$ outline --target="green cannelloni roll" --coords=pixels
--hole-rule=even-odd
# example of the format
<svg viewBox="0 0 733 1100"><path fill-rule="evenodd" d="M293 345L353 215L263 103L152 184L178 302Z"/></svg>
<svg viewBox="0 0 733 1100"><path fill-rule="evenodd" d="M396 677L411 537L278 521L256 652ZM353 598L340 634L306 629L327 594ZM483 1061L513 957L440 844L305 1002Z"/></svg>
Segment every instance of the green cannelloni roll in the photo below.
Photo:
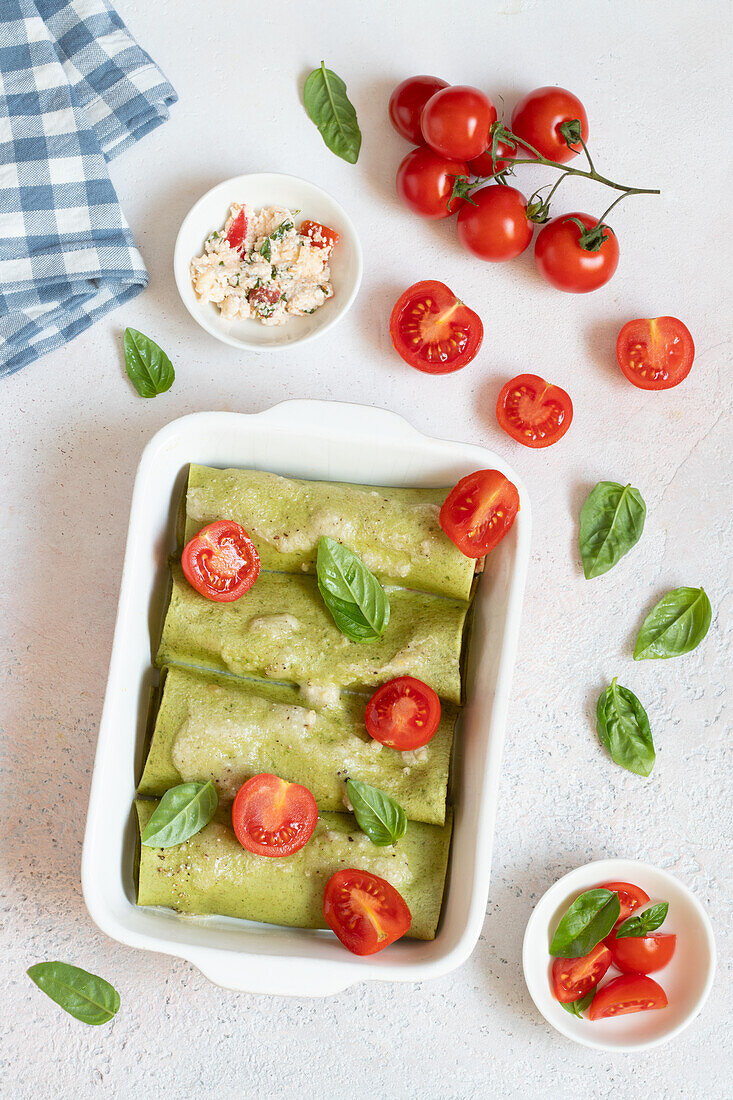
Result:
<svg viewBox="0 0 733 1100"><path fill-rule="evenodd" d="M319 536L328 535L350 547L382 581L465 600L469 599L476 562L465 557L442 531L437 516L448 489L390 488L290 479L265 471L230 469L222 470L191 464L185 506L185 538L187 542L206 524L219 519L232 519L244 527L256 545L264 570L314 573Z"/></svg>
<svg viewBox="0 0 733 1100"><path fill-rule="evenodd" d="M186 582L179 564L174 564L172 592L156 660L156 664L193 666L243 677L254 677L299 684L309 691L334 692L341 688L371 688L400 675L412 675L430 685L444 700L461 703L461 657L468 604L406 589L390 589L391 618L385 633L377 642L365 644L352 642L338 630L320 595L314 576L262 572L253 587L239 600L221 604L202 597Z"/></svg>
<svg viewBox="0 0 733 1100"><path fill-rule="evenodd" d="M139 787L140 794L158 796L181 782L213 780L221 799L233 799L241 785L252 776L265 771L304 785L312 792L321 811L344 811L346 778L359 779L385 791L399 802L409 819L437 824L444 823L451 746L457 711L451 704L443 704L440 728L427 746L412 752L399 752L372 739L366 731L363 717L368 696L343 692L330 706L309 706L295 686L257 681L244 681L171 667L167 673L149 752Z"/></svg>
<svg viewBox="0 0 733 1100"><path fill-rule="evenodd" d="M393 846L378 848L359 830L352 815L326 813L320 816L315 832L304 848L290 856L278 858L257 857L242 847L235 837L226 810L220 808L212 822L183 844L164 850L141 845L137 904L167 906L186 913L206 915L215 914L295 927L323 928L323 892L328 879L339 869L353 867L371 872L390 881L406 901L413 917L409 937L426 940L435 938L442 902L450 841L451 821L442 827L410 822L405 836ZM139 800L136 805L141 835L157 803Z"/></svg>

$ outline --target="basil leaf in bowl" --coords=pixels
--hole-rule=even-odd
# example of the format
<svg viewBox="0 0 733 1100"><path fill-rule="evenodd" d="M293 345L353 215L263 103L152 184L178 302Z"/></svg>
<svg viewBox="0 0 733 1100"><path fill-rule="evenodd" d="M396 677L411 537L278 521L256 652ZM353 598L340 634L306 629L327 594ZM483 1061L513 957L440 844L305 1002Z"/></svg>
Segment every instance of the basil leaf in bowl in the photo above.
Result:
<svg viewBox="0 0 733 1100"><path fill-rule="evenodd" d="M348 799L353 807L354 815L360 828L376 846L392 845L405 834L407 825L406 815L402 807L390 796L379 789L361 781L349 779L346 786Z"/></svg>
<svg viewBox="0 0 733 1100"><path fill-rule="evenodd" d="M583 998L570 1002L559 1002L562 1008L572 1015L582 1019L582 1013L590 1006L596 991L597 987L594 986Z"/></svg>
<svg viewBox="0 0 733 1100"><path fill-rule="evenodd" d="M639 540L643 531L646 514L645 503L638 489L608 481L601 481L592 489L581 509L579 545L585 578L590 579L600 576L611 569Z"/></svg>
<svg viewBox="0 0 733 1100"><path fill-rule="evenodd" d="M354 552L327 536L321 536L318 544L316 570L318 587L326 605L340 631L353 641L366 643L378 640L384 632L389 622L390 608L388 597L379 582Z"/></svg>
<svg viewBox="0 0 733 1100"><path fill-rule="evenodd" d="M107 981L76 966L58 961L36 963L27 969L27 974L37 986L69 1014L84 1023L91 1025L99 1025L109 1022L120 1008L120 995Z"/></svg>
<svg viewBox="0 0 733 1100"><path fill-rule="evenodd" d="M619 916L620 904L618 893L602 888L597 888L583 892L570 906L562 917L551 942L549 951L552 956L566 958L577 958L588 954L612 929Z"/></svg>
<svg viewBox="0 0 733 1100"><path fill-rule="evenodd" d="M657 659L667 659L685 654L695 649L707 634L712 620L712 609L707 595L702 588L680 587L669 592L656 604L643 623L636 641L633 654L634 660Z"/></svg>
<svg viewBox="0 0 733 1100"><path fill-rule="evenodd" d="M600 696L597 705L597 731L599 739L616 764L636 774L646 777L650 774L655 762L655 753L649 721L645 709L631 690L619 685L616 677Z"/></svg>
<svg viewBox="0 0 733 1100"><path fill-rule="evenodd" d="M616 933L616 938L641 937L659 928L666 918L670 903L663 902L654 905L645 910L630 917L622 923Z"/></svg>
<svg viewBox="0 0 733 1100"><path fill-rule="evenodd" d="M218 794L210 779L207 783L191 782L178 785L166 792L150 818L141 838L141 843L147 847L165 848L172 847L182 843L200 831L211 821L218 806Z"/></svg>

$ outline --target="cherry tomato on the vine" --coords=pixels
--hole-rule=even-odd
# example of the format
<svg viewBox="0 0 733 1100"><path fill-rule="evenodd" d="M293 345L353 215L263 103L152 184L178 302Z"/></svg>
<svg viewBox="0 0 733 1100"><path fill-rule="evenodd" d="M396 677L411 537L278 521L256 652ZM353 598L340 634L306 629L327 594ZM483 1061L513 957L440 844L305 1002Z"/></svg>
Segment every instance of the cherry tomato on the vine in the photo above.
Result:
<svg viewBox="0 0 733 1100"><path fill-rule="evenodd" d="M420 216L430 219L446 218L457 212L463 204L463 198L451 199L455 177L469 175L466 162L447 159L424 146L409 152L402 161L397 172L396 184L398 197L409 209Z"/></svg>
<svg viewBox="0 0 733 1100"><path fill-rule="evenodd" d="M568 147L560 128L563 124L576 119L580 120L583 142L588 140L588 119L582 103L573 93L559 87L545 86L530 92L515 106L511 120L511 130L519 137L527 141L545 158L561 163L567 163L583 148L578 142ZM528 156L532 155L530 151L526 150Z"/></svg>
<svg viewBox="0 0 733 1100"><path fill-rule="evenodd" d="M424 280L409 287L396 302L390 317L390 334L394 348L409 365L426 373L443 374L455 371L465 366L475 358L483 340L483 325L479 316L462 302L445 284L434 280Z"/></svg>
<svg viewBox="0 0 733 1100"><path fill-rule="evenodd" d="M610 228L606 228L606 238L597 251L589 251L580 245L581 230L573 219L578 219L588 230L598 226L598 219L582 213L571 213L556 218L545 225L538 235L535 246L535 261L538 271L557 289L574 293L586 293L599 288L609 281L615 272L619 261L619 247L615 234Z"/></svg>
<svg viewBox="0 0 733 1100"><path fill-rule="evenodd" d="M637 319L627 322L621 330L617 339L616 352L619 365L626 378L636 386L648 390L659 390L671 388L679 384L687 377L693 364L695 351L693 339L687 327L677 318L665 316L651 319Z"/></svg>
<svg viewBox="0 0 733 1100"><path fill-rule="evenodd" d="M460 85L447 87L435 93L426 103L422 113L421 127L424 140L436 152L446 157L463 160L473 159L485 151L489 143L490 127L497 118L497 112L489 97L478 88Z"/></svg>
<svg viewBox="0 0 733 1100"><path fill-rule="evenodd" d="M415 145L420 145L424 142L420 124L422 111L427 101L438 91L449 86L447 82L437 77L426 75L418 75L404 80L393 90L389 102L389 115L393 126L399 134Z"/></svg>
<svg viewBox="0 0 733 1100"><path fill-rule="evenodd" d="M491 144L483 153L469 161L468 167L474 176L490 177L506 170L511 165L506 158L513 158L520 157L521 153L514 145L500 140L497 144L496 160L492 159L492 153Z"/></svg>
<svg viewBox="0 0 733 1100"><path fill-rule="evenodd" d="M459 239L466 249L481 259L494 262L501 262L514 258L525 250L531 242L534 225L526 216L526 199L516 188L500 184L492 184L473 193L470 200L463 205L458 217L457 230Z"/></svg>
<svg viewBox="0 0 733 1100"><path fill-rule="evenodd" d="M569 428L573 417L572 401L566 391L558 386L549 384L538 375L523 374L514 378L503 387L497 400L496 413L500 427L517 441L531 448L543 448L553 444L563 437Z"/></svg>

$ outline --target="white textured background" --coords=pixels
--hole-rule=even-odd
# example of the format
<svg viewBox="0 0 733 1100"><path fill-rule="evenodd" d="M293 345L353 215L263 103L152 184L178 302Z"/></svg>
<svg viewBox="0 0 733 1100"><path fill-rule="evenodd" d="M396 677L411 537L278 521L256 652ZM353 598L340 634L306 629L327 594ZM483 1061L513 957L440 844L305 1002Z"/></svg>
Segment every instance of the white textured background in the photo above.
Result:
<svg viewBox="0 0 733 1100"><path fill-rule="evenodd" d="M0 600L2 835L2 1028L0 1032L0 1096L13 1096L290 1097L421 1098L483 1097L730 1096L733 1067L725 1042L731 789L725 754L726 631L731 603L724 566L730 545L730 361L725 308L732 273L723 216L724 149L730 126L725 59L732 41L724 3L686 0L502 0L275 3L119 0L119 11L180 92L171 120L112 165L112 177L152 277L148 292L70 344L0 384L2 459ZM133 475L143 444L169 419L201 408L258 411L287 396L347 399L395 408L425 432L487 444L516 465L532 494L535 517L532 559L498 809L490 902L480 943L468 964L443 980L416 986L361 986L325 1002L236 995L213 987L186 963L121 947L95 930L80 898L79 865L87 798L109 655ZM662 187L663 197L630 199L612 218L621 243L621 266L611 285L589 296L564 296L539 281L529 252L510 266L484 265L459 249L452 224L430 225L408 215L393 196L394 170L407 148L386 123L386 101L393 85L415 71L482 86L511 106L530 88L550 82L571 87L587 105L595 163L623 182ZM720 955L717 983L702 1015L673 1045L646 1054L609 1056L574 1046L549 1029L530 1001L521 976L520 939L534 901L560 874L587 860L616 854L645 859L670 869L694 889L713 919ZM254 170L295 171L331 190L353 215L365 248L364 288L347 320L320 341L278 356L243 356L207 337L185 313L171 280L171 253L178 224L197 197L220 179ZM390 348L386 320L403 287L426 276L444 280L481 313L487 334L478 360L459 374L434 379L409 370ZM648 502L643 542L608 576L585 583L576 555L578 511L587 491L599 479L631 480ZM694 372L680 389L650 395L627 385L614 364L614 336L625 319L668 313L684 318L698 343ZM576 416L568 437L548 451L532 452L512 443L496 426L492 405L503 381L522 370L540 373L571 391ZM663 590L682 584L705 586L716 612L708 638L694 654L675 661L634 664L629 657L638 625ZM592 718L598 692L615 673L642 698L651 717L659 759L647 782L616 768L598 747ZM111 1026L91 1030L61 1013L24 976L30 962L59 957L102 973L120 989L123 1007ZM346 79L365 136L360 162L353 168L330 155L300 106L301 79L323 58ZM127 323L152 335L169 351L178 373L173 391L146 403L123 376L119 336ZM557 209L605 210L604 189L565 182Z"/></svg>

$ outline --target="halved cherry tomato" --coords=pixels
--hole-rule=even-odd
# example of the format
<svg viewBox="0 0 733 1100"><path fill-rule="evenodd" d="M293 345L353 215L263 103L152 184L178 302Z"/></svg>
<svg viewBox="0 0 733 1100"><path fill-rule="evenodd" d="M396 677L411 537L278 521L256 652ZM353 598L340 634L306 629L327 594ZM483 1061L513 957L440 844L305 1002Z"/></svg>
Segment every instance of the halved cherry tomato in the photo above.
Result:
<svg viewBox="0 0 733 1100"><path fill-rule="evenodd" d="M473 175L489 177L504 171L509 166L509 162L503 158L518 158L521 154L517 150L516 146L500 140L497 144L497 156L495 162L492 158L491 144L483 153L469 161L468 167Z"/></svg>
<svg viewBox="0 0 733 1100"><path fill-rule="evenodd" d="M244 848L258 855L269 857L285 857L303 848L313 834L318 818L318 812L315 798L309 789L297 783L290 783L275 775L264 773L251 778L239 789L232 807L232 821L235 834Z"/></svg>
<svg viewBox="0 0 733 1100"><path fill-rule="evenodd" d="M525 197L515 188L500 184L492 184L474 192L470 203L465 203L458 215L457 230L459 240L469 252L481 259L493 262L503 262L521 254L530 244L534 229L533 223L527 218Z"/></svg>
<svg viewBox="0 0 733 1100"><path fill-rule="evenodd" d="M220 520L203 527L186 545L182 554L181 563L184 574L191 585L203 596L217 602L229 602L239 599L254 583L260 571L260 559L255 547L244 529L234 521Z"/></svg>
<svg viewBox="0 0 733 1100"><path fill-rule="evenodd" d="M390 333L394 348L409 365L421 371L433 374L449 373L464 367L476 357L483 338L483 325L478 315L464 304L443 282L425 280L412 285L400 296L392 310L390 321Z"/></svg>
<svg viewBox="0 0 733 1100"><path fill-rule="evenodd" d="M329 880L325 887L323 911L326 922L344 945L355 955L371 955L383 949L408 932L411 924L411 913L402 896L387 880L368 872L350 868L337 871Z"/></svg>
<svg viewBox="0 0 733 1100"><path fill-rule="evenodd" d="M242 245L247 229L247 221L244 209L241 209L234 219L227 234L227 242L232 249L239 249Z"/></svg>
<svg viewBox="0 0 733 1100"><path fill-rule="evenodd" d="M303 236L308 237L313 245L317 247L332 250L339 240L339 234L334 230L317 222L310 220L304 220L301 224L299 232Z"/></svg>
<svg viewBox="0 0 733 1100"><path fill-rule="evenodd" d="M587 293L599 288L609 281L615 272L619 261L619 245L614 232L607 227L605 239L597 251L590 251L580 246L581 229L571 218L576 218L588 229L596 227L599 220L586 214L576 212L558 217L546 224L538 235L535 246L535 259L536 267L549 283L558 289L573 293Z"/></svg>
<svg viewBox="0 0 733 1100"><path fill-rule="evenodd" d="M674 953L676 945L676 934L658 933L650 933L644 936L616 938L613 934L607 940L615 967L625 973L639 973L646 974L660 970L668 964Z"/></svg>
<svg viewBox="0 0 733 1100"><path fill-rule="evenodd" d="M367 704L365 714L366 729L372 738L396 750L405 751L417 749L427 744L434 736L440 723L441 707L439 698L433 689L418 679L408 676L391 679L376 690Z"/></svg>
<svg viewBox="0 0 733 1100"><path fill-rule="evenodd" d="M615 978L598 990L591 1003L588 1014L589 1020L594 1020L647 1010L665 1008L668 1004L667 996L659 984L647 976L638 974L629 974Z"/></svg>
<svg viewBox="0 0 733 1100"><path fill-rule="evenodd" d="M588 141L588 119L582 103L573 93L559 87L545 86L530 92L515 106L511 120L511 129L517 136L526 140L546 158L561 163L571 160L583 147L578 143L569 148L560 130L561 124L576 119L580 121L583 141ZM528 149L526 155L533 156Z"/></svg>
<svg viewBox="0 0 733 1100"><path fill-rule="evenodd" d="M423 137L429 147L443 156L463 160L473 159L485 151L489 143L490 128L497 118L497 111L488 96L478 88L460 85L447 87L436 92L426 103L422 111L421 126Z"/></svg>
<svg viewBox="0 0 733 1100"><path fill-rule="evenodd" d="M538 375L522 374L513 379L501 389L497 402L496 413L499 426L515 440L531 448L543 448L553 444L563 437L572 422L573 414L572 402L567 392L558 386L549 384Z"/></svg>
<svg viewBox="0 0 733 1100"><path fill-rule="evenodd" d="M455 214L463 204L463 198L451 199L455 179L460 176L468 176L468 165L464 162L446 158L423 146L408 153L400 164L397 172L396 185L398 197L412 212L429 219L443 219Z"/></svg>
<svg viewBox="0 0 733 1100"><path fill-rule="evenodd" d="M626 378L636 386L646 390L659 390L671 388L681 383L689 373L694 359L695 349L693 339L687 327L677 318L665 316L651 319L637 319L627 322L621 330L617 339L616 352L618 363Z"/></svg>
<svg viewBox="0 0 733 1100"><path fill-rule="evenodd" d="M605 944L599 942L588 955L577 958L554 958L552 974L554 996L562 1003L568 1003L582 998L599 983L607 971L612 961L611 952Z"/></svg>
<svg viewBox="0 0 733 1100"><path fill-rule="evenodd" d="M465 556L472 558L482 557L491 551L507 533L512 525L520 506L518 491L512 482L497 470L479 470L461 479L448 495L441 508L439 519L441 528Z"/></svg>
<svg viewBox="0 0 733 1100"><path fill-rule="evenodd" d="M616 928L636 910L650 901L649 895L643 890L637 886L627 882L616 881L602 884L599 888L618 893L620 905L620 912L614 928Z"/></svg>
<svg viewBox="0 0 733 1100"><path fill-rule="evenodd" d="M402 81L391 94L389 102L389 115L393 126L399 134L415 145L420 145L424 142L420 124L422 111L427 101L438 91L449 86L447 82L439 78L427 75L418 75Z"/></svg>

